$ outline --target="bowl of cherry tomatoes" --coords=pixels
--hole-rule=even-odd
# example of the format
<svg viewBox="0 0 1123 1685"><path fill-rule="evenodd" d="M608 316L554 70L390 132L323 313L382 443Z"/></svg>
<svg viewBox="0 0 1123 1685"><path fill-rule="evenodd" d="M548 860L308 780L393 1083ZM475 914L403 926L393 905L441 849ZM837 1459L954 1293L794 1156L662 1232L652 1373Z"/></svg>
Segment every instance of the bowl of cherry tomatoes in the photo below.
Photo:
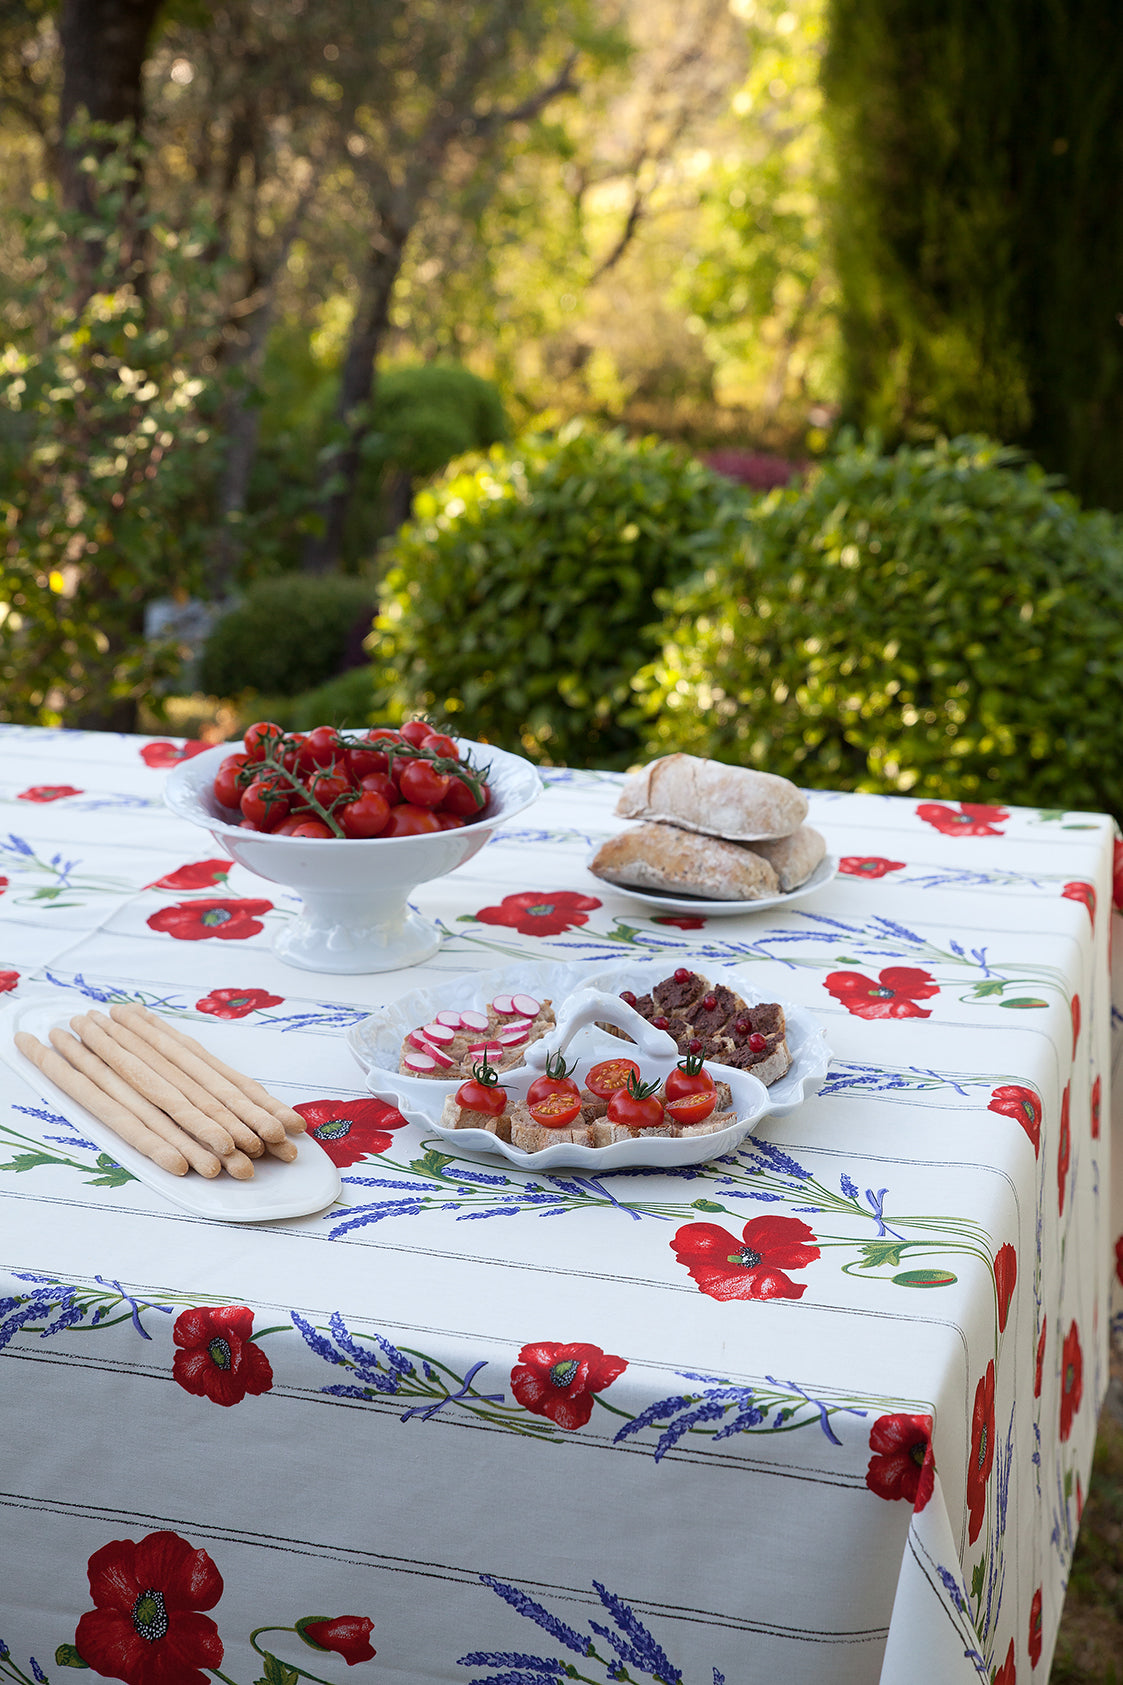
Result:
<svg viewBox="0 0 1123 1685"><path fill-rule="evenodd" d="M496 827L526 808L543 789L538 773L525 759L494 747L442 733L423 721L357 731L320 727L306 733L288 733L264 720L248 728L243 745L224 744L180 763L168 774L164 799L175 814L205 828L233 860L259 876L288 887L302 898L301 912L275 938L277 957L302 969L342 974L385 971L420 963L438 950L439 930L406 904L417 885L448 874L478 853Z"/></svg>

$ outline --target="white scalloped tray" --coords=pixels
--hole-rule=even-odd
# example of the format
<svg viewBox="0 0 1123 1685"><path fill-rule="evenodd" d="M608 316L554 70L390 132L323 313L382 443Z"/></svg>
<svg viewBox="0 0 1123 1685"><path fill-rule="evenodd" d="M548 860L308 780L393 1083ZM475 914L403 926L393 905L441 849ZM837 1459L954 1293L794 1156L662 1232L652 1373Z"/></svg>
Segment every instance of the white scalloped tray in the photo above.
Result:
<svg viewBox="0 0 1123 1685"><path fill-rule="evenodd" d="M793 1062L786 1076L767 1088L751 1077L752 1090L736 1091L738 1123L716 1135L677 1138L653 1137L596 1148L564 1143L530 1155L482 1131L446 1130L439 1121L445 1097L464 1080L459 1075L449 1082L400 1074L397 1067L404 1035L445 1008L481 1008L499 993L527 992L553 1002L559 1017L558 1030L533 1045L535 1063L556 1045L565 1001L576 992L594 988L615 996L625 989L644 994L668 972L667 955L652 960L620 962L612 965L522 963L494 971L466 975L408 993L347 1031L347 1041L376 1096L398 1106L409 1121L434 1130L464 1151L499 1156L525 1168L544 1169L567 1166L602 1170L704 1163L733 1150L765 1116L787 1114L820 1089L832 1055L816 1018L808 1009L781 999L787 1022L787 1039ZM713 982L725 982L751 1005L779 998L753 988L748 968L701 964L697 968ZM571 1051L583 1060L599 1049L601 1058L620 1054L620 1040L588 1026L575 1035ZM539 1070L524 1065L503 1074L503 1085L518 1098L516 1078L524 1073L524 1089ZM667 1047L668 1071L679 1058L669 1035L651 1030ZM715 1064L714 1070L730 1083L746 1074ZM634 1034L651 1027L636 1015Z"/></svg>

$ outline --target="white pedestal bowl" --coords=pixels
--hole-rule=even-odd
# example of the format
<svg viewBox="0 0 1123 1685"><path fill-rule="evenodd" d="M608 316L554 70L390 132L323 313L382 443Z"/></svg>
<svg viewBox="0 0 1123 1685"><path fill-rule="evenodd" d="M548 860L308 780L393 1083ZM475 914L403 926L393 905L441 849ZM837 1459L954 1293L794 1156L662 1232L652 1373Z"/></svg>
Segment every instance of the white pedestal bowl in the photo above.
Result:
<svg viewBox="0 0 1123 1685"><path fill-rule="evenodd" d="M206 829L232 859L260 877L289 887L302 898L301 913L275 938L275 952L284 962L305 970L338 974L372 973L400 969L422 962L438 950L439 930L407 906L407 895L420 884L448 874L477 854L495 829L529 806L543 790L537 770L525 759L488 745L457 738L461 754L470 753L474 765L487 771L491 800L485 817L457 829L412 837L363 839L306 839L272 835L241 828L215 800L212 783L224 757L239 750L237 742L219 745L173 767L165 784L165 801L174 814Z"/></svg>

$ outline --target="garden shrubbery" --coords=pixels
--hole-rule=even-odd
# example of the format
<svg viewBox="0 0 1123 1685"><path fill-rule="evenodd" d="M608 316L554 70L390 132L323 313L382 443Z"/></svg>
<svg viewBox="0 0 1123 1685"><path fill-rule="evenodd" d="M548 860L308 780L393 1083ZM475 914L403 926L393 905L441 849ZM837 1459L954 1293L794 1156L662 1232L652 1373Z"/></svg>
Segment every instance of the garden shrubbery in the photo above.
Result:
<svg viewBox="0 0 1123 1685"><path fill-rule="evenodd" d="M374 616L376 590L372 582L350 576L289 574L259 582L248 590L239 604L215 624L201 654L198 680L205 691L216 696L235 697L247 691L289 697L325 683L361 658L362 638Z"/></svg>
<svg viewBox="0 0 1123 1685"><path fill-rule="evenodd" d="M1115 744L1123 694L1123 532L1114 516L1086 511L1019 455L981 439L963 438L885 457L871 444L839 450L800 488L774 492L744 512L739 539L701 575L664 594L663 654L636 677L650 755L681 750L765 768L809 786L899 792L1062 808L1104 809L1123 817L1123 763Z"/></svg>
<svg viewBox="0 0 1123 1685"><path fill-rule="evenodd" d="M675 586L726 552L745 495L700 463L656 439L628 440L621 432L596 433L572 424L554 438L531 437L460 463L416 498L415 517L390 546L378 635L377 683L391 714L428 710L465 730L545 762L623 767L640 752L630 681L660 647L650 631L655 589Z"/></svg>

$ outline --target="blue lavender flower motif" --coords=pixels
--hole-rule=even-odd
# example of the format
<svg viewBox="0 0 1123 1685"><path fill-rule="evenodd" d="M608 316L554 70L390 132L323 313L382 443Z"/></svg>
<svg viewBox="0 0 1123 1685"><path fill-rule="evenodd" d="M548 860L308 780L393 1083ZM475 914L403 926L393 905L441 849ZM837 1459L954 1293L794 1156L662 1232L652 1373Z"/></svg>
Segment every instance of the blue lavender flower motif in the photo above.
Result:
<svg viewBox="0 0 1123 1685"><path fill-rule="evenodd" d="M480 1580L494 1591L519 1614L531 1620L573 1653L584 1657L592 1653L594 1646L592 1639L580 1634L556 1617L518 1588L508 1585L488 1574L480 1574Z"/></svg>
<svg viewBox="0 0 1123 1685"><path fill-rule="evenodd" d="M543 1680L555 1679L565 1671L565 1664L555 1659L515 1653L497 1652L473 1652L459 1659L457 1665L471 1667L482 1666L499 1667L511 1670L489 1678L486 1685L542 1685ZM472 1685L485 1685L483 1680Z"/></svg>
<svg viewBox="0 0 1123 1685"><path fill-rule="evenodd" d="M840 1185L842 1193L848 1198L852 1200L857 1200L859 1196L859 1190L855 1184L846 1173L842 1173L840 1180Z"/></svg>
<svg viewBox="0 0 1123 1685"><path fill-rule="evenodd" d="M48 1685L47 1676L40 1667L33 1655L30 1659L30 1664L35 1678L39 1683L39 1685Z"/></svg>
<svg viewBox="0 0 1123 1685"><path fill-rule="evenodd" d="M751 1137L747 1145L747 1149L765 1160L763 1168L788 1175L799 1181L811 1180L811 1174L801 1166L788 1154L773 1143L758 1137Z"/></svg>
<svg viewBox="0 0 1123 1685"><path fill-rule="evenodd" d="M371 1389L389 1396L397 1392L404 1377L415 1373L414 1366L406 1356L374 1330L368 1337L380 1348L381 1356L363 1348L347 1328L339 1312L332 1312L330 1326L335 1345L296 1311L290 1310L290 1318L310 1349L326 1362L352 1368L361 1386L329 1386L321 1390L330 1395L368 1399Z"/></svg>
<svg viewBox="0 0 1123 1685"><path fill-rule="evenodd" d="M595 1622L589 1622L593 1630L606 1638L624 1661L669 1685L681 1685L682 1672L672 1664L660 1645L627 1604L595 1579L593 1584L602 1602L620 1630L619 1635Z"/></svg>
<svg viewBox="0 0 1123 1685"><path fill-rule="evenodd" d="M941 1565L937 1565L937 1574L955 1607L961 1613L965 1613L968 1606L966 1598L957 1578L952 1572Z"/></svg>

